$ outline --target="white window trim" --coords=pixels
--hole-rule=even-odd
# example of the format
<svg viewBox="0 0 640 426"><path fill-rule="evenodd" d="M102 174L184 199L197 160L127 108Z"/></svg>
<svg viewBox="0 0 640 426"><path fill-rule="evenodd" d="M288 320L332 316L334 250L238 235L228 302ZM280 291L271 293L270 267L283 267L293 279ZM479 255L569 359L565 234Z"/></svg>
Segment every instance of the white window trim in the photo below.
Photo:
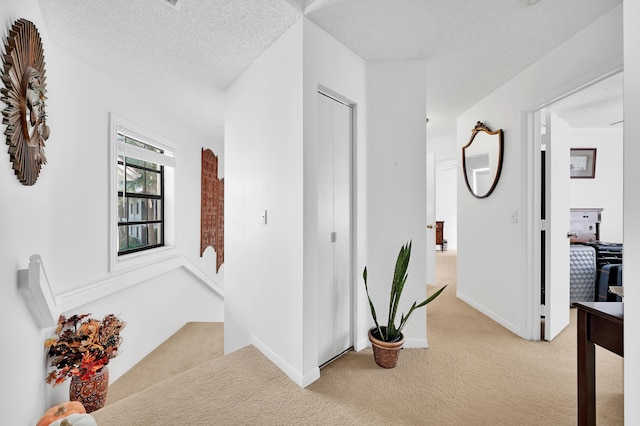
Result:
<svg viewBox="0 0 640 426"><path fill-rule="evenodd" d="M109 271L122 271L147 265L152 263L156 263L176 255L174 243L174 203L175 195L174 191L175 145L170 141L148 130L134 124L113 113L110 114L109 152ZM128 136L148 143L164 150L167 155L159 155L150 151L131 146L132 151L140 150L144 154L142 159L151 155L156 158L150 160L164 165L165 187L164 195L165 203L163 214L164 218L164 246L156 248L118 256L118 241L117 228L118 218L117 211L118 207L117 198L118 191L117 184L117 166L118 144L117 135L120 131ZM131 150L127 145L127 151Z"/></svg>

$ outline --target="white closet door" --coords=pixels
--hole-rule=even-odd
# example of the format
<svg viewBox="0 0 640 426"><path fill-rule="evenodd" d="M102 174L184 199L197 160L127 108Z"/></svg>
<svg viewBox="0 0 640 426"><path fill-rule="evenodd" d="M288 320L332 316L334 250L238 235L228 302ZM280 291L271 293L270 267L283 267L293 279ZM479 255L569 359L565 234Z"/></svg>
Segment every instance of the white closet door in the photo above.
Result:
<svg viewBox="0 0 640 426"><path fill-rule="evenodd" d="M350 107L319 93L318 97L319 115L318 186L318 232L319 246L318 269L319 283L318 360L320 366L340 354L352 346L352 309L351 228L352 183L351 185L352 110Z"/></svg>

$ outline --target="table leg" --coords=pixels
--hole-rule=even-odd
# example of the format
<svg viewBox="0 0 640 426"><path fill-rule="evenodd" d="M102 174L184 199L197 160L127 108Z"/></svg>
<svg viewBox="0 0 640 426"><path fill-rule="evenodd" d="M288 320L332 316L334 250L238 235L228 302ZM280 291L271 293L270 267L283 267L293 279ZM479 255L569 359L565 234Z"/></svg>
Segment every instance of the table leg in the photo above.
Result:
<svg viewBox="0 0 640 426"><path fill-rule="evenodd" d="M589 425L595 426L596 422L595 367L595 346L593 342L589 341L589 330L590 314L578 308L577 356L578 372L578 426Z"/></svg>

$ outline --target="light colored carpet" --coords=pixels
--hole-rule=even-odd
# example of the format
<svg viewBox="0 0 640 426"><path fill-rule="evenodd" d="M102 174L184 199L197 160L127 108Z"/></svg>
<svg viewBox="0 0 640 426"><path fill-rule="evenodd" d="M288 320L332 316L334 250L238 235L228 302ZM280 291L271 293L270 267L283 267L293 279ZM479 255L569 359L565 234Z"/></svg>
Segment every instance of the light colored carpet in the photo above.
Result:
<svg viewBox="0 0 640 426"><path fill-rule="evenodd" d="M112 404L124 398L209 361L224 355L224 323L196 322L191 322L186 324L172 336L117 380L109 386L107 404ZM198 348L192 351L188 348Z"/></svg>
<svg viewBox="0 0 640 426"><path fill-rule="evenodd" d="M375 366L370 349L348 354L321 370L321 378L306 389L299 388L252 346L192 369L93 413L99 425L240 424L291 425L295 424L500 425L576 425L576 343L575 310L572 310L572 324L552 342L528 342L514 335L455 297L455 252L438 253L437 283L450 285L440 298L428 306L429 349L403 349L397 368L389 371ZM622 358L597 348L597 425L623 425Z"/></svg>

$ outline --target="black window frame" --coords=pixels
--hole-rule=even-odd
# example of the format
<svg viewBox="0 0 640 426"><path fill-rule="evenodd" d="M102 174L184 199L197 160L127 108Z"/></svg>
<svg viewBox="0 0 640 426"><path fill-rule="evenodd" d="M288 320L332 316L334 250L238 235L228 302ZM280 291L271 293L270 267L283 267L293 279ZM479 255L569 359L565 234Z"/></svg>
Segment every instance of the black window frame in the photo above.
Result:
<svg viewBox="0 0 640 426"><path fill-rule="evenodd" d="M165 174L164 165L159 165L159 170L133 163L126 163L126 158L132 158L145 164L149 162L144 160L138 159L133 156L123 156L124 160L117 159L117 165L122 167L123 171L123 191L118 190L116 204L121 197L125 203L128 198L144 199L145 200L149 199L156 200L160 206L160 218L151 220L141 220L129 221L129 215L138 213L131 213L132 209L128 205L123 209L127 217L126 221L117 220L117 231L118 245L117 256L122 256L130 254L154 249L165 246ZM160 187L159 194L150 194L134 192L127 192L127 168L132 168L145 172L145 177L147 172L158 173L160 181ZM140 246L129 249L130 226L150 225L151 224L159 224L160 237L157 244ZM126 226L127 249L123 250L120 249L120 226ZM125 140L130 139L149 147L159 153L165 152L155 146L122 133L121 134ZM146 182L144 182L145 193L146 191Z"/></svg>

